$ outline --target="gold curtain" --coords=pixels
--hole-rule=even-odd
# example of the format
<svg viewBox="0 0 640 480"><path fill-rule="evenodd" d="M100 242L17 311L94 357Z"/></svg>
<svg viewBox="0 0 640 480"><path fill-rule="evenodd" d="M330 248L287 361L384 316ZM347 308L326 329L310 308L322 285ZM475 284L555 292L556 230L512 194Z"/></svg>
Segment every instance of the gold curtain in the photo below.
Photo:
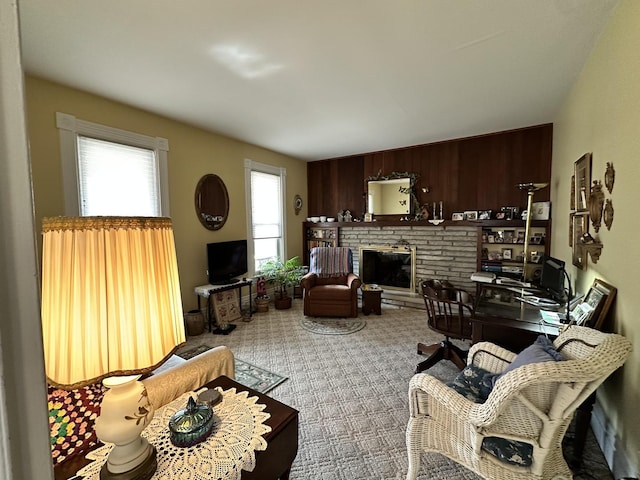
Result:
<svg viewBox="0 0 640 480"><path fill-rule="evenodd" d="M105 217L53 217L43 219L42 323L47 377L52 384L68 388L94 383L108 376L146 373L162 363L185 339L178 271L171 220L167 218Z"/></svg>

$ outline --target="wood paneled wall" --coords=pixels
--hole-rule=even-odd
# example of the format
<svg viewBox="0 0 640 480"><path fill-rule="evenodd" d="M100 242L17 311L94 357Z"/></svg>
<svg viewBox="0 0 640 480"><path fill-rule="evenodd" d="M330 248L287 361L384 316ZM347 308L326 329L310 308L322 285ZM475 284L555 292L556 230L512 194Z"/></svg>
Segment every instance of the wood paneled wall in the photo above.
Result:
<svg viewBox="0 0 640 480"><path fill-rule="evenodd" d="M416 185L416 194L421 205L443 200L445 218L450 219L452 213L468 210L497 210L503 206L526 207L526 193L517 188L517 183L530 182L549 182L551 177L552 143L553 128L550 124L467 138L340 158L309 162L307 167L309 216L325 215L334 217L339 210L349 209L356 218L363 215L365 207L363 196L366 192L365 178L380 174L384 175L393 172L411 172L419 175ZM550 197L550 188L536 192L535 201L548 201ZM422 193L421 187L429 187L429 193Z"/></svg>

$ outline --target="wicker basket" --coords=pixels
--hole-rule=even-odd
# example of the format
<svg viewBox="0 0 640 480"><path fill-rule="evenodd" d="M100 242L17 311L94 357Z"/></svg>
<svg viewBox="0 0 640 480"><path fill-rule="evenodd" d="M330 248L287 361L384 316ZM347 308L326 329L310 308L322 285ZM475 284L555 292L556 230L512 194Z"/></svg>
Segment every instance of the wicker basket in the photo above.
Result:
<svg viewBox="0 0 640 480"><path fill-rule="evenodd" d="M184 317L187 334L189 336L195 336L199 335L203 333L205 329L205 324L204 317L201 311L197 310L192 310L184 314Z"/></svg>

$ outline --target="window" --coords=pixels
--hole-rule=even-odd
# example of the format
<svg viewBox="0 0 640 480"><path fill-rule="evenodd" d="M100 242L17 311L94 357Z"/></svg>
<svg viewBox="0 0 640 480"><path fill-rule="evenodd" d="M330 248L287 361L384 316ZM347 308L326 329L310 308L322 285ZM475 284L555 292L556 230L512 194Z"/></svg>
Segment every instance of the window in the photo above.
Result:
<svg viewBox="0 0 640 480"><path fill-rule="evenodd" d="M250 253L254 260L252 274L260 270L261 266L267 261L274 258L284 259L284 253L286 249L284 234L285 229L283 209L285 192L285 183L286 169L274 167L257 163L250 160L245 160L245 181L247 196L247 216L249 237L248 242Z"/></svg>
<svg viewBox="0 0 640 480"><path fill-rule="evenodd" d="M151 137L76 119L72 116L58 112L56 117L61 139L65 200L65 211L67 215L95 216L100 215L133 216L169 216L167 165L168 143L166 139Z"/></svg>

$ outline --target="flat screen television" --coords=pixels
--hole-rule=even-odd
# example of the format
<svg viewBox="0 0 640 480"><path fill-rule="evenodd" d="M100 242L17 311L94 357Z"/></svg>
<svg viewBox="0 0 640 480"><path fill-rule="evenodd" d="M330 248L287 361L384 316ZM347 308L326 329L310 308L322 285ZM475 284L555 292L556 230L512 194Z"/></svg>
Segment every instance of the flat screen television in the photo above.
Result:
<svg viewBox="0 0 640 480"><path fill-rule="evenodd" d="M244 274L248 271L247 250L247 240L235 240L233 241L219 242L207 244L208 280L211 285L223 285L237 282L238 280L234 278Z"/></svg>
<svg viewBox="0 0 640 480"><path fill-rule="evenodd" d="M539 287L550 293L553 298L560 300L564 297L565 289L565 262L556 258L549 256L543 256L543 264Z"/></svg>

